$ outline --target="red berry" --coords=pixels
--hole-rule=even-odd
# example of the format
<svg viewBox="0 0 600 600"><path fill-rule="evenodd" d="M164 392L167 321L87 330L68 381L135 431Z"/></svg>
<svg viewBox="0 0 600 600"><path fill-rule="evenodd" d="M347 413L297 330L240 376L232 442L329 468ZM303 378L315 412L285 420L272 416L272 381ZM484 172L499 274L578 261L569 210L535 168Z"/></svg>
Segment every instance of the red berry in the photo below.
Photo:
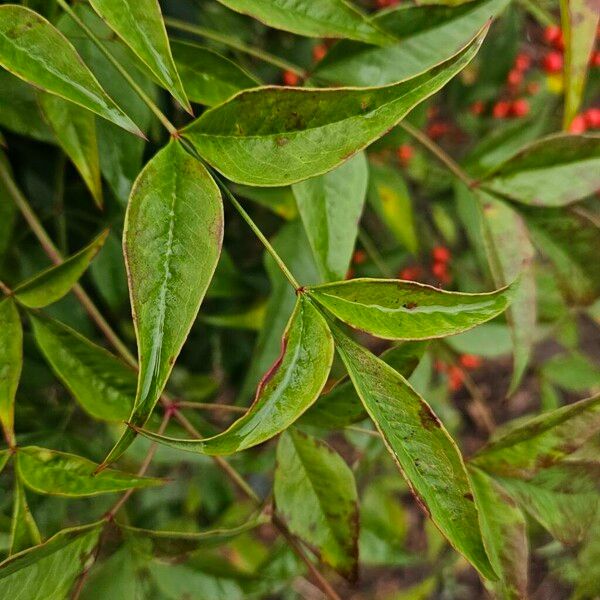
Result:
<svg viewBox="0 0 600 600"><path fill-rule="evenodd" d="M515 60L515 69L522 72L528 70L531 65L531 57L524 53L519 53Z"/></svg>
<svg viewBox="0 0 600 600"><path fill-rule="evenodd" d="M320 61L324 58L327 53L327 47L323 44L318 44L313 47L312 52L313 59L316 63Z"/></svg>
<svg viewBox="0 0 600 600"><path fill-rule="evenodd" d="M435 262L432 267L432 274L437 278L442 281L447 279L448 275L447 264L443 262Z"/></svg>
<svg viewBox="0 0 600 600"><path fill-rule="evenodd" d="M529 103L526 99L517 99L513 101L511 105L510 112L513 116L518 117L522 117L526 116L529 112L530 108Z"/></svg>
<svg viewBox="0 0 600 600"><path fill-rule="evenodd" d="M481 358L475 355L469 354L465 354L460 357L460 361L461 365L468 369L475 369L480 366L482 362Z"/></svg>
<svg viewBox="0 0 600 600"><path fill-rule="evenodd" d="M585 132L587 128L586 118L582 115L578 115L573 118L569 127L569 132L575 134L581 134Z"/></svg>
<svg viewBox="0 0 600 600"><path fill-rule="evenodd" d="M600 108L589 108L584 114L585 123L587 128L594 129L600 129Z"/></svg>
<svg viewBox="0 0 600 600"><path fill-rule="evenodd" d="M508 74L507 78L507 82L509 86L514 87L518 87L521 83L523 79L523 72L517 69L512 69Z"/></svg>
<svg viewBox="0 0 600 600"><path fill-rule="evenodd" d="M591 56L590 64L594 67L600 67L600 52L598 51L594 51Z"/></svg>
<svg viewBox="0 0 600 600"><path fill-rule="evenodd" d="M403 165L407 165L410 161L414 153L414 150L412 146L408 144L403 144L397 149L396 153L399 160Z"/></svg>
<svg viewBox="0 0 600 600"><path fill-rule="evenodd" d="M505 101L499 101L493 106L492 113L493 117L497 119L501 119L507 117L510 111L511 106L509 102Z"/></svg>
<svg viewBox="0 0 600 600"><path fill-rule="evenodd" d="M563 67L563 57L561 53L557 51L552 51L545 55L542 62L544 70L548 73L555 73L561 71Z"/></svg>
<svg viewBox="0 0 600 600"><path fill-rule="evenodd" d="M463 379L463 375L462 370L458 367L453 365L449 368L448 375L448 386L451 391L458 391L462 386Z"/></svg>
<svg viewBox="0 0 600 600"><path fill-rule="evenodd" d="M353 255L353 257L352 262L357 265L363 264L366 260L366 254L364 250L356 250Z"/></svg>
<svg viewBox="0 0 600 600"><path fill-rule="evenodd" d="M435 262L446 263L450 260L451 256L451 252L447 247L443 246L437 246L432 249L432 257Z"/></svg>
<svg viewBox="0 0 600 600"><path fill-rule="evenodd" d="M433 139L437 139L443 136L449 132L450 128L449 124L441 121L437 121L439 122L434 122L429 125L427 129L427 133L429 137Z"/></svg>
<svg viewBox="0 0 600 600"><path fill-rule="evenodd" d="M477 116L481 115L484 111L485 107L483 101L479 100L473 103L469 108L470 112L474 115Z"/></svg>
<svg viewBox="0 0 600 600"><path fill-rule="evenodd" d="M399 274L400 279L411 281L417 280L422 274L422 268L418 265L415 265L404 268Z"/></svg>
<svg viewBox="0 0 600 600"><path fill-rule="evenodd" d="M298 85L299 81L299 76L295 73L291 71L287 70L283 72L283 80L285 85L290 86L294 86Z"/></svg>
<svg viewBox="0 0 600 600"><path fill-rule="evenodd" d="M544 33L544 40L549 44L559 49L563 47L563 35L561 30L559 26L554 25L550 25L545 28Z"/></svg>
<svg viewBox="0 0 600 600"><path fill-rule="evenodd" d="M376 0L376 6L380 8L384 8L394 6L398 4L400 0Z"/></svg>

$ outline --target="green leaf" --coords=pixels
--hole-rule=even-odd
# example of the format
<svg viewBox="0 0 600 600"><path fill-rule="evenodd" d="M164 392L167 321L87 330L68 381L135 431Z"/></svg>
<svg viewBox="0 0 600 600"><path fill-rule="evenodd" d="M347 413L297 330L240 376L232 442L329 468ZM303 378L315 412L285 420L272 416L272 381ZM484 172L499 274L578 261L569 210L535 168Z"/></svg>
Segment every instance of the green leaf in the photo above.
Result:
<svg viewBox="0 0 600 600"><path fill-rule="evenodd" d="M325 320L309 300L300 295L283 338L280 355L260 381L253 404L247 412L224 432L213 437L199 440L178 439L162 436L145 430L139 431L146 437L172 447L192 452L213 455L231 454L251 447L268 440L287 428L295 421L314 403L326 382L332 362L334 349L332 337Z"/></svg>
<svg viewBox="0 0 600 600"><path fill-rule="evenodd" d="M417 501L453 546L468 559L483 576L493 580L497 579L484 548L472 491L461 453L447 431L427 403L414 391L406 380L392 368L350 339L336 327L333 331L336 345L358 394L384 440L385 444L408 483Z"/></svg>
<svg viewBox="0 0 600 600"><path fill-rule="evenodd" d="M14 405L15 397L20 378L23 359L23 352L22 345L23 335L20 317L14 301L10 297L0 301L0 420L6 440L14 444Z"/></svg>
<svg viewBox="0 0 600 600"><path fill-rule="evenodd" d="M414 254L418 249L418 242L414 219L413 207L407 186L398 170L381 164L371 163L369 169L369 191L368 196L369 202L379 217L395 237L397 241Z"/></svg>
<svg viewBox="0 0 600 600"><path fill-rule="evenodd" d="M351 381L345 378L333 387L328 393L321 395L315 404L301 417L298 424L330 429L340 429L363 420L368 416L358 395ZM427 347L428 342L405 342L382 353L379 358L403 376L408 379L417 367Z"/></svg>
<svg viewBox="0 0 600 600"><path fill-rule="evenodd" d="M227 58L207 48L192 43L177 41L172 43L173 56L186 92L190 100L209 106L213 106L221 103L240 91L258 86L259 82L255 77Z"/></svg>
<svg viewBox="0 0 600 600"><path fill-rule="evenodd" d="M108 234L108 230L105 230L87 246L71 256L58 265L47 269L18 285L14 291L15 297L19 303L29 308L41 308L49 305L59 300L69 292L85 271L102 246Z"/></svg>
<svg viewBox="0 0 600 600"><path fill-rule="evenodd" d="M510 477L525 477L534 475L539 469L548 467L558 462L581 447L585 442L600 431L600 394L590 398L550 411L529 419L504 433L500 431L495 438L472 459L473 464L495 475Z"/></svg>
<svg viewBox="0 0 600 600"><path fill-rule="evenodd" d="M469 63L482 43L484 31L452 59L417 77L390 86L365 89L321 89L266 87L242 92L223 104L209 110L183 130L184 135L194 146L202 157L228 178L236 182L261 186L279 186L297 182L329 171L382 135L395 125L418 104L439 90Z"/></svg>
<svg viewBox="0 0 600 600"><path fill-rule="evenodd" d="M81 497L155 486L164 484L162 480L136 476L110 469L94 475L97 465L89 460L75 455L34 446L19 447L16 456L17 470L23 484L36 493L72 497Z"/></svg>
<svg viewBox="0 0 600 600"><path fill-rule="evenodd" d="M231 189L235 194L251 200L256 203L267 208L284 219L289 221L293 220L298 216L298 212L295 198L291 186L266 188L254 187L232 184Z"/></svg>
<svg viewBox="0 0 600 600"><path fill-rule="evenodd" d="M547 381L551 382L564 389L571 392L587 392L593 389L600 389L600 365L595 361L590 360L587 356L578 352L574 352L567 355L556 355L544 363L541 369L541 373Z"/></svg>
<svg viewBox="0 0 600 600"><path fill-rule="evenodd" d="M57 376L86 412L97 419L111 421L125 421L131 413L136 390L136 376L135 372L103 348L94 344L74 330L59 322L35 313L29 314L37 344Z"/></svg>
<svg viewBox="0 0 600 600"><path fill-rule="evenodd" d="M17 212L17 207L13 199L5 182L0 180L0 267L3 267L5 260L7 254L12 245L13 235L15 228ZM0 151L0 167L5 168L8 174L12 176L12 171L9 163L4 153ZM0 89L2 89L2 82L0 76Z"/></svg>
<svg viewBox="0 0 600 600"><path fill-rule="evenodd" d="M351 581L355 581L358 573L358 500L354 474L343 459L326 443L291 428L281 436L277 448L274 488L274 496L277 509L291 531L317 550L322 561L334 568Z"/></svg>
<svg viewBox="0 0 600 600"><path fill-rule="evenodd" d="M62 530L44 543L10 557L0 564L0 595L4 598L21 598L29 600L57 600L67 598L76 579L83 571L98 541L104 521L82 526Z"/></svg>
<svg viewBox="0 0 600 600"><path fill-rule="evenodd" d="M39 100L42 111L60 145L77 169L91 193L97 206L102 207L103 203L99 156L96 135L96 125L94 115L76 105L51 94L39 93Z"/></svg>
<svg viewBox="0 0 600 600"><path fill-rule="evenodd" d="M62 97L91 111L135 134L144 137L139 129L105 92L89 69L85 65L71 43L48 21L30 9L15 5L2 5L0 9L0 65L15 75L43 90Z"/></svg>
<svg viewBox="0 0 600 600"><path fill-rule="evenodd" d="M301 217L319 270L324 281L336 281L344 278L350 265L366 194L368 174L367 162L364 153L359 153L347 162L326 174L295 184L293 190Z"/></svg>
<svg viewBox="0 0 600 600"><path fill-rule="evenodd" d="M352 86L379 86L399 81L419 74L446 60L461 49L489 20L500 13L507 4L507 0L477 0L458 7L439 6L403 6L393 10L382 12L373 18L373 23L396 38L396 42L381 47L344 40L335 45L318 64L314 72L316 78Z"/></svg>
<svg viewBox="0 0 600 600"><path fill-rule="evenodd" d="M526 523L523 513L504 489L483 472L477 469L471 469L470 473L476 504L478 509L485 548L496 573L500 576L500 581L490 585L498 597L507 600L519 600L527 597L528 579L528 564L529 552Z"/></svg>
<svg viewBox="0 0 600 600"><path fill-rule="evenodd" d="M512 302L507 312L507 319L510 326L513 343L513 357L514 365L508 394L512 394L517 388L525 372L530 360L534 345L537 313L534 265L535 252L531 244L527 227L522 218L510 205L487 194L480 194L476 197L481 200L482 206L485 247L491 272L497 286L502 286L521 277Z"/></svg>
<svg viewBox="0 0 600 600"><path fill-rule="evenodd" d="M166 88L186 111L192 114L192 110L184 90L172 56L170 47L158 0L90 0L91 5L101 18L105 21L148 67L161 84Z"/></svg>
<svg viewBox="0 0 600 600"><path fill-rule="evenodd" d="M11 526L10 545L9 556L30 547L41 543L41 539L40 534L34 519L29 509L24 490L18 477L14 480L13 503L13 510Z"/></svg>
<svg viewBox="0 0 600 600"><path fill-rule="evenodd" d="M588 74L588 68L597 35L597 29L600 18L600 11L597 6L584 0L560 0L562 30L564 35L565 51L564 71L565 103L563 125L567 129L580 108L584 95L586 79Z"/></svg>
<svg viewBox="0 0 600 600"><path fill-rule="evenodd" d="M597 248L600 231L598 224L588 215L560 209L544 209L536 207L529 208L521 211L528 225L534 243L542 254L550 260L560 286L568 301L573 304L588 305L594 302L600 295L600 263L597 259L598 255Z"/></svg>
<svg viewBox="0 0 600 600"><path fill-rule="evenodd" d="M444 291L424 284L400 280L374 279L360 278L348 281L321 285L308 288L309 295L340 319L353 327L386 339L422 340L442 337L463 331L490 320L500 314L507 308L515 293L515 285L487 293L477 294Z"/></svg>
<svg viewBox="0 0 600 600"><path fill-rule="evenodd" d="M124 249L129 279L130 295L136 330L140 368L134 408L129 420L133 425L144 426L163 390L175 362L193 324L218 262L223 236L223 206L219 190L204 166L190 155L174 140L167 146L157 153L141 172L132 190L125 221ZM128 428L110 453L103 466L115 461L133 441L136 433Z"/></svg>
<svg viewBox="0 0 600 600"><path fill-rule="evenodd" d="M345 0L298 0L291 3L286 0L272 0L266 3L259 0L218 0L229 8L238 12L249 15L271 27L310 37L344 38L353 39L375 44L389 43L390 37L374 25L371 19L363 14L353 5Z"/></svg>
<svg viewBox="0 0 600 600"><path fill-rule="evenodd" d="M8 462L12 455L12 453L8 450L4 450L0 451L0 473L1 473Z"/></svg>
<svg viewBox="0 0 600 600"><path fill-rule="evenodd" d="M600 136L555 135L537 141L525 147L495 169L482 180L482 186L497 193L505 195L513 200L535 206L565 206L586 197L600 188Z"/></svg>

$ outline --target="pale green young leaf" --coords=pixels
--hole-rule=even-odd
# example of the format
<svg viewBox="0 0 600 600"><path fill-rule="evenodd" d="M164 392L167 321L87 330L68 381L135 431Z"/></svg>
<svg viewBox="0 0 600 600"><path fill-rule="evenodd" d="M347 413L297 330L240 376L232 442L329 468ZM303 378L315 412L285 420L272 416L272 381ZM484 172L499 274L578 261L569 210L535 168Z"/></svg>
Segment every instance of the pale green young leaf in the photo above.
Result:
<svg viewBox="0 0 600 600"><path fill-rule="evenodd" d="M519 277L520 280L511 305L507 311L507 319L510 326L513 343L513 371L508 394L512 394L517 388L529 363L533 349L537 316L536 289L535 275L533 265L535 252L531 243L527 226L520 215L508 204L487 194L482 193L472 197L474 202L481 201L483 237L491 273L497 286L503 286Z"/></svg>
<svg viewBox="0 0 600 600"><path fill-rule="evenodd" d="M105 230L87 246L66 259L63 263L49 268L18 285L14 291L16 300L21 304L29 308L41 308L49 305L59 300L68 293L77 282L101 248L108 234L108 230Z"/></svg>
<svg viewBox="0 0 600 600"><path fill-rule="evenodd" d="M561 22L565 47L564 62L564 72L565 102L563 120L564 128L568 129L573 119L577 114L583 100L588 70L597 35L597 30L600 18L600 10L598 6L585 0L560 0L561 16Z"/></svg>
<svg viewBox="0 0 600 600"><path fill-rule="evenodd" d="M92 73L83 62L74 47L54 26L41 16L26 7L8 4L0 7L0 65L19 77L41 89L71 101L93 112L135 134L143 136L139 129L105 92Z"/></svg>
<svg viewBox="0 0 600 600"><path fill-rule="evenodd" d="M21 552L10 557L0 564L0 597L5 598L35 600L62 600L68 597L76 578L82 573L98 541L104 521L63 530L42 544Z"/></svg>
<svg viewBox="0 0 600 600"><path fill-rule="evenodd" d="M259 82L255 77L230 60L210 49L189 42L177 41L172 43L173 56L186 92L190 100L209 106L213 106L225 101L239 91L258 86Z"/></svg>
<svg viewBox="0 0 600 600"><path fill-rule="evenodd" d="M277 448L274 488L274 496L277 509L291 531L317 550L322 561L331 566L351 581L356 580L358 565L358 499L354 474L343 459L326 443L291 428L281 436Z"/></svg>
<svg viewBox="0 0 600 600"><path fill-rule="evenodd" d="M514 501L502 487L482 471L472 467L469 472L479 514L484 544L491 563L499 577L499 582L490 582L486 585L500 598L507 600L520 600L528 596L528 570L529 548L525 517Z"/></svg>
<svg viewBox="0 0 600 600"><path fill-rule="evenodd" d="M508 197L513 200L534 206L555 207L567 205L586 197L600 188L600 136L556 135L535 141L522 149L491 172L481 182L485 188Z"/></svg>
<svg viewBox="0 0 600 600"><path fill-rule="evenodd" d="M11 526L9 556L41 543L41 537L37 526L28 506L26 496L20 479L17 476L14 480L13 501L13 509Z"/></svg>
<svg viewBox="0 0 600 600"><path fill-rule="evenodd" d="M333 83L359 87L384 85L415 76L446 60L461 49L490 19L498 15L507 4L507 0L476 0L457 7L433 5L400 6L396 9L382 12L373 18L373 23L392 35L397 41L380 47L348 40L341 41L331 48L323 60L319 62L314 72L315 78L324 79Z"/></svg>
<svg viewBox="0 0 600 600"><path fill-rule="evenodd" d="M326 174L303 181L294 185L293 190L301 218L323 281L335 281L344 279L350 265L367 190L368 168L365 153L359 153L353 158Z"/></svg>
<svg viewBox="0 0 600 600"><path fill-rule="evenodd" d="M158 0L90 0L91 5L101 18L105 21L147 66L158 80L173 96L185 110L191 114L192 110L184 90L172 56L167 34Z"/></svg>
<svg viewBox="0 0 600 600"><path fill-rule="evenodd" d="M16 467L20 478L23 484L36 493L72 497L94 496L99 494L123 491L130 489L151 487L164 484L163 480L140 477L119 471L108 469L94 476L94 471L97 466L94 462L79 456L35 446L19 447L16 456Z"/></svg>
<svg viewBox="0 0 600 600"><path fill-rule="evenodd" d="M475 465L495 475L510 477L522 477L531 476L541 469L551 466L577 450L589 439L600 431L600 394L531 418L511 428L506 432L501 431L471 460Z"/></svg>
<svg viewBox="0 0 600 600"><path fill-rule="evenodd" d="M292 3L287 0L273 0L266 2L259 0L218 0L224 5L238 12L249 15L271 27L310 37L345 38L358 40L374 44L383 44L388 43L394 39L377 27L370 18L360 12L352 3L345 0L296 0Z"/></svg>
<svg viewBox="0 0 600 600"><path fill-rule="evenodd" d="M96 120L93 114L70 102L51 94L40 93L38 97L43 114L63 150L74 164L92 195L97 206L102 208L103 202L102 187L100 175L100 163L96 133Z"/></svg>
<svg viewBox="0 0 600 600"><path fill-rule="evenodd" d="M200 155L230 180L244 184L262 186L279 186L293 183L322 174L336 167L385 133L421 102L438 91L468 64L477 52L485 34L485 29L453 58L419 76L390 86L361 89L324 89L265 87L241 92L228 101L206 112L183 130L183 134L194 146Z"/></svg>
<svg viewBox="0 0 600 600"><path fill-rule="evenodd" d="M140 174L132 190L125 221L124 246L140 366L135 404L129 422L140 427L145 424L161 394L176 360L196 317L216 267L221 249L224 225L221 195L215 183L203 165L188 154L175 140L155 155ZM105 465L115 461L133 441L136 433L128 428L105 460Z"/></svg>
<svg viewBox="0 0 600 600"><path fill-rule="evenodd" d="M96 345L77 332L63 324L37 313L29 314L36 342L57 376L86 412L97 419L111 421L125 421L131 413L136 390L136 375L134 371L102 347Z"/></svg>
<svg viewBox="0 0 600 600"><path fill-rule="evenodd" d="M0 299L0 420L4 433L5 439L14 442L14 407L15 397L20 378L23 359L23 351L22 347L23 333L20 317L15 303L12 298Z"/></svg>
<svg viewBox="0 0 600 600"><path fill-rule="evenodd" d="M399 373L352 340L336 327L333 330L336 345L358 394L380 433L386 446L409 485L418 502L455 549L462 553L484 577L495 581L497 577L484 549L473 493L461 453L453 440L431 408Z"/></svg>
<svg viewBox="0 0 600 600"><path fill-rule="evenodd" d="M210 438L196 440L180 439L162 436L145 430L140 432L148 438L169 446L192 452L213 455L226 455L252 447L273 437L291 425L313 404L324 387L332 364L334 349L332 336L325 320L309 300L301 296L291 317L281 345L281 354L263 376L256 392L255 400L247 412L224 432Z"/></svg>
<svg viewBox="0 0 600 600"><path fill-rule="evenodd" d="M487 293L476 294L444 291L431 286L410 281L360 278L352 280L307 288L310 296L340 319L353 327L385 339L423 340L442 337L470 329L499 315L508 307L516 291L516 284L511 286Z"/></svg>

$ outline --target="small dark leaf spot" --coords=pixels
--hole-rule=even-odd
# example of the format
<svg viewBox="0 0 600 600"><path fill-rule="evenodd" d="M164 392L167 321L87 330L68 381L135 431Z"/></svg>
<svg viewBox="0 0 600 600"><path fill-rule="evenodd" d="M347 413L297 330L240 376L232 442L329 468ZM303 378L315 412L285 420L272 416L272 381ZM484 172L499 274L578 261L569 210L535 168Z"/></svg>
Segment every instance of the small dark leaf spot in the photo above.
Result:
<svg viewBox="0 0 600 600"><path fill-rule="evenodd" d="M419 416L422 425L425 429L430 430L441 427L441 424L438 418L427 404L423 403L420 408L419 412Z"/></svg>
<svg viewBox="0 0 600 600"><path fill-rule="evenodd" d="M472 493L468 492L463 495L464 498L473 502L474 501L474 497Z"/></svg>
<svg viewBox="0 0 600 600"><path fill-rule="evenodd" d="M277 146L281 147L286 145L287 144L289 140L287 138L283 137L277 137L275 141Z"/></svg>
<svg viewBox="0 0 600 600"><path fill-rule="evenodd" d="M407 309L407 310L411 310L417 307L419 305L415 302L408 302L403 304L403 307Z"/></svg>

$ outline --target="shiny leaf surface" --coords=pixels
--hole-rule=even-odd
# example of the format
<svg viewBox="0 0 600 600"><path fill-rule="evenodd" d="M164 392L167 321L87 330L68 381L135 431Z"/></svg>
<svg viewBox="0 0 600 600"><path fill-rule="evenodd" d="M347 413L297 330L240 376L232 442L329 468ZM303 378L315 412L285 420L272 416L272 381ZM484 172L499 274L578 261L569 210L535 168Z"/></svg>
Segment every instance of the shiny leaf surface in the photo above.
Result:
<svg viewBox="0 0 600 600"><path fill-rule="evenodd" d="M292 428L281 436L277 448L274 488L274 496L277 509L292 532L318 550L321 559L352 581L356 579L358 566L358 497L353 473L344 460L329 446L324 442L304 434Z"/></svg>
<svg viewBox="0 0 600 600"><path fill-rule="evenodd" d="M320 304L349 325L382 338L413 340L437 338L458 333L490 320L503 312L509 305L515 293L514 285L490 293L472 294L445 291L427 285L401 280L367 279L355 279L348 281L323 285L309 288L309 294Z"/></svg>
<svg viewBox="0 0 600 600"><path fill-rule="evenodd" d="M493 580L497 579L484 548L474 499L468 475L460 452L441 422L426 402L414 391L406 380L389 366L350 339L336 327L333 331L337 347L355 387L366 409L382 436L386 446L408 483L417 501L453 546L466 557L483 576Z"/></svg>
<svg viewBox="0 0 600 600"><path fill-rule="evenodd" d="M85 65L71 43L45 19L30 9L15 5L2 5L0 9L0 65L15 75L39 88L73 102L138 135L142 135L139 129L105 92L89 69Z"/></svg>
<svg viewBox="0 0 600 600"><path fill-rule="evenodd" d="M291 425L314 403L326 382L333 358L333 341L325 320L307 298L300 297L283 338L280 355L261 380L253 403L245 415L233 423L226 431L211 438L192 440L170 438L146 431L141 432L148 438L179 449L211 455L222 455L234 453L259 444L273 437Z"/></svg>
<svg viewBox="0 0 600 600"><path fill-rule="evenodd" d="M87 246L75 254L69 257L62 263L47 269L18 285L14 291L15 297L19 303L29 308L41 308L56 302L69 292L85 271L102 246L108 234L107 229Z"/></svg>
<svg viewBox="0 0 600 600"><path fill-rule="evenodd" d="M14 441L14 407L15 397L21 373L23 356L22 342L23 334L20 317L14 301L10 298L0 300L0 422L7 440Z"/></svg>
<svg viewBox="0 0 600 600"><path fill-rule="evenodd" d="M162 480L140 477L113 470L106 470L96 475L92 475L97 465L93 462L80 456L33 446L19 447L16 457L17 470L24 485L37 493L73 497L91 496L106 493L122 491L134 488L144 488L164 484Z"/></svg>
<svg viewBox="0 0 600 600"><path fill-rule="evenodd" d="M241 183L260 186L279 186L297 182L329 171L382 135L401 120L415 106L439 90L468 64L476 53L483 39L483 32L455 57L427 72L412 79L386 87L362 89L310 89L267 87L242 92L223 104L208 111L182 131L184 135L204 158L229 179Z"/></svg>

